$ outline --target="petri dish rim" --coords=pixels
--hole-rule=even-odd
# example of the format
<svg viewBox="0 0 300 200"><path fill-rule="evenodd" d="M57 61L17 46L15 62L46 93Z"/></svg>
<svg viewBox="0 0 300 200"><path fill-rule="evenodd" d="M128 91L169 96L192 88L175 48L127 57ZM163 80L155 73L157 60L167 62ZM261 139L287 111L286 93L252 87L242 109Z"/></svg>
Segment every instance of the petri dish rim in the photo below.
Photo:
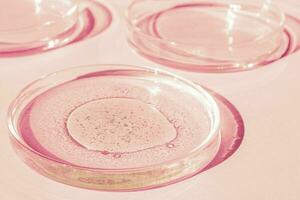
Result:
<svg viewBox="0 0 300 200"><path fill-rule="evenodd" d="M179 45L180 46L190 47L199 46L199 44L195 45L187 44L183 42L176 42L171 40L159 38L160 37L155 37L146 33L140 28L138 27L132 22L135 19L132 19L131 14L132 10L135 5L136 4L141 2L145 0L133 0L135 1L131 2L127 9L125 13L125 20L128 27L129 32L138 32L142 36L149 39L175 46ZM279 18L276 29L275 29L267 34L258 37L254 40L247 42L237 44L229 45L233 47L238 47L249 46L255 44L255 42L259 42L264 40L270 36L277 33L282 30L285 22L285 13L280 10L273 2L269 7L268 11L271 12L271 11L276 14ZM241 3L224 3L224 2L216 5L224 7L230 7L230 4L231 5L252 6L242 3L242 0ZM166 10L172 9L172 8L184 5L194 5L198 3L186 3L184 4L177 4L174 6L167 9ZM208 43L203 43L203 45L209 45L215 47L222 47L225 45L218 44L214 44L212 45Z"/></svg>
<svg viewBox="0 0 300 200"><path fill-rule="evenodd" d="M24 89L22 89L14 100L13 100L8 109L7 115L7 119L9 134L12 138L15 141L24 148L34 154L47 160L48 161L60 164L81 170L90 170L95 172L116 173L124 173L137 172L149 170L171 165L187 159L195 153L204 150L218 138L220 129L221 122L221 118L219 109L217 104L213 97L202 87L198 85L175 74L156 68L145 66L142 67L138 66L119 64L96 64L94 65L87 65L69 68L62 70L43 76L27 85ZM214 116L210 131L204 141L196 148L189 152L189 154L182 157L156 164L143 167L127 168L116 169L98 168L89 167L76 165L71 163L62 161L57 159L46 156L39 152L33 149L22 140L19 135L20 135L17 127L18 123L16 125L15 120L19 117L16 111L24 99L25 98L32 96L32 94L28 94L29 90L35 88L35 92L41 89L45 89L43 92L56 86L67 81L70 81L76 78L79 78L83 75L99 72L111 71L112 69L117 70L126 70L131 69L138 70L142 72L145 72L157 74L173 78L189 86L198 91L204 96L211 105L211 112ZM72 78L61 82L49 85L45 85L44 87L39 86L40 83L47 80L64 73L70 73L72 76ZM81 71L82 70L86 72L81 75L76 75L72 73L77 70ZM99 70L94 71L96 68Z"/></svg>
<svg viewBox="0 0 300 200"><path fill-rule="evenodd" d="M12 29L0 29L0 33L11 33L13 34L14 32L18 33L24 31L26 31L34 29L39 29L43 27L46 27L51 25L56 22L54 21L50 22L52 23L46 22L38 26L29 26L20 28ZM62 18L70 16L73 16L77 18L79 15L80 10L79 8L79 4L76 2L74 2L74 4L70 10L64 14L63 13ZM75 20L74 22L75 24L77 20Z"/></svg>

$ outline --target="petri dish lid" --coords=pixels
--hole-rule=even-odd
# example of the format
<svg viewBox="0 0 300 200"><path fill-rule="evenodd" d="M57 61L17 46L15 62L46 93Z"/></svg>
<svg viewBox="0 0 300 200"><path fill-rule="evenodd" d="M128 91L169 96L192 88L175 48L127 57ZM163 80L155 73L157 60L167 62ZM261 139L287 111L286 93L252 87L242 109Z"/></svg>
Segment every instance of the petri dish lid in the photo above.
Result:
<svg viewBox="0 0 300 200"><path fill-rule="evenodd" d="M37 164L33 168L40 173L58 181L79 187L102 190L137 190L162 186L181 180L198 172L206 166L214 157L219 147L220 141L219 133L220 125L220 116L219 109L213 98L202 88L173 74L153 68L118 65L99 65L74 68L52 74L41 79L26 87L11 105L9 112L9 126L13 143L16 150L26 161L31 160ZM70 173L59 174L66 170ZM48 167L55 165L55 168Z"/></svg>
<svg viewBox="0 0 300 200"><path fill-rule="evenodd" d="M136 0L128 7L127 14L127 18L129 33L128 35L130 43L140 53L150 59L169 66L184 69L195 71L219 72L226 71L234 71L252 68L272 55L279 47L282 41L283 31L283 26L285 18L283 13L274 4L269 1L252 1L230 0L228 1L220 0Z"/></svg>
<svg viewBox="0 0 300 200"><path fill-rule="evenodd" d="M35 43L46 41L48 41L70 29L77 21L78 11L77 1L73 0L9 0L9 1L0 1L0 51L9 51L10 49L16 49L25 44L29 48L35 47Z"/></svg>

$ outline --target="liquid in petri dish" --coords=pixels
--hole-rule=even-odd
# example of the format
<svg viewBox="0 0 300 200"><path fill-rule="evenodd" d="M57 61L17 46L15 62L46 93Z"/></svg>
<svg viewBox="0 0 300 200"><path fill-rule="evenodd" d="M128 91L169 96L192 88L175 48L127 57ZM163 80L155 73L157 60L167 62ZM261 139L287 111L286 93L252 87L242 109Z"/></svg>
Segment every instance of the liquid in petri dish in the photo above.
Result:
<svg viewBox="0 0 300 200"><path fill-rule="evenodd" d="M174 79L164 80L163 78L150 76L141 78L124 77L118 78L110 76L85 76L57 86L44 92L35 98L26 106L19 120L19 131L24 140L31 148L48 157L79 166L108 169L123 169L150 166L178 159L188 154L198 147L207 138L211 128L211 117L208 112L206 105L201 101L201 97L191 98L194 91L189 87L178 82ZM179 89L182 93L181 98L177 98Z"/></svg>
<svg viewBox="0 0 300 200"><path fill-rule="evenodd" d="M121 98L109 98L111 99L106 99L94 101L87 103L73 111L67 121L67 128L71 136L80 144L84 147L90 150L98 150L100 151L104 149L109 152L115 153L122 152L134 152L160 145L162 145L172 140L177 136L176 131L164 115L163 115L154 107L148 104L136 100Z"/></svg>

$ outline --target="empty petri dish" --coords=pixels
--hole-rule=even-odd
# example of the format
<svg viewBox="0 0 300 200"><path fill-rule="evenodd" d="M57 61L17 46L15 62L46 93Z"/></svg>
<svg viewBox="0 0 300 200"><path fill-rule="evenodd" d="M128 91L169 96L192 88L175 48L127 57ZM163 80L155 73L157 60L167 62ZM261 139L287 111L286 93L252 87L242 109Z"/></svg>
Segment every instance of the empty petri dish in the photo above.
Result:
<svg viewBox="0 0 300 200"><path fill-rule="evenodd" d="M135 0L128 8L127 15L128 35L128 39L131 45L141 54L154 61L170 66L183 69L195 71L218 72L242 70L252 68L273 54L280 46L283 35L284 15L270 0L158 0Z"/></svg>
<svg viewBox="0 0 300 200"><path fill-rule="evenodd" d="M76 24L78 16L78 8L76 0L9 0L9 1L0 1L0 52L20 51L22 50L31 49L47 45L54 47L61 42L57 39L60 35L64 34Z"/></svg>
<svg viewBox="0 0 300 200"><path fill-rule="evenodd" d="M17 153L26 164L41 174L60 182L83 188L112 191L127 191L147 189L163 186L182 180L195 174L205 167L215 156L220 144L220 115L218 107L214 99L201 87L172 74L156 69L141 67L117 65L101 65L75 68L55 73L38 80L27 86L10 106L8 120L12 144Z"/></svg>

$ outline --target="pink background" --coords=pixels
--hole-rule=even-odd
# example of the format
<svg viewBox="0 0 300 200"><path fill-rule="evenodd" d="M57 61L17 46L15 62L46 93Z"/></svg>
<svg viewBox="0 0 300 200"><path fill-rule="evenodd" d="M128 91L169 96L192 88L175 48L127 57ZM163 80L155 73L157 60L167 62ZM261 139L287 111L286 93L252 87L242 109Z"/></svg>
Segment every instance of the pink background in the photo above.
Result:
<svg viewBox="0 0 300 200"><path fill-rule="evenodd" d="M107 3L114 15L113 24L105 32L94 38L56 50L32 56L13 58L0 58L0 141L0 173L1 177L0 186L0 200L62 200L103 199L107 200L128 199L132 200L147 199L181 200L185 199L218 200L300 200L300 152L299 148L300 134L300 80L299 75L300 51L268 66L252 71L227 74L205 74L193 73L171 70L214 90L224 96L234 104L241 113L245 122L245 138L239 150L231 157L223 163L199 175L180 183L163 188L141 192L121 193L114 193L91 191L72 187L57 183L37 174L31 170L16 157L10 146L6 124L6 111L10 102L25 85L43 75L68 67L99 63L116 63L151 66L166 68L149 61L132 52L126 41L124 24L119 16L127 2L122 0L112 0ZM291 4L284 3L282 7L295 15L300 17L300 3L295 0L289 0Z"/></svg>

